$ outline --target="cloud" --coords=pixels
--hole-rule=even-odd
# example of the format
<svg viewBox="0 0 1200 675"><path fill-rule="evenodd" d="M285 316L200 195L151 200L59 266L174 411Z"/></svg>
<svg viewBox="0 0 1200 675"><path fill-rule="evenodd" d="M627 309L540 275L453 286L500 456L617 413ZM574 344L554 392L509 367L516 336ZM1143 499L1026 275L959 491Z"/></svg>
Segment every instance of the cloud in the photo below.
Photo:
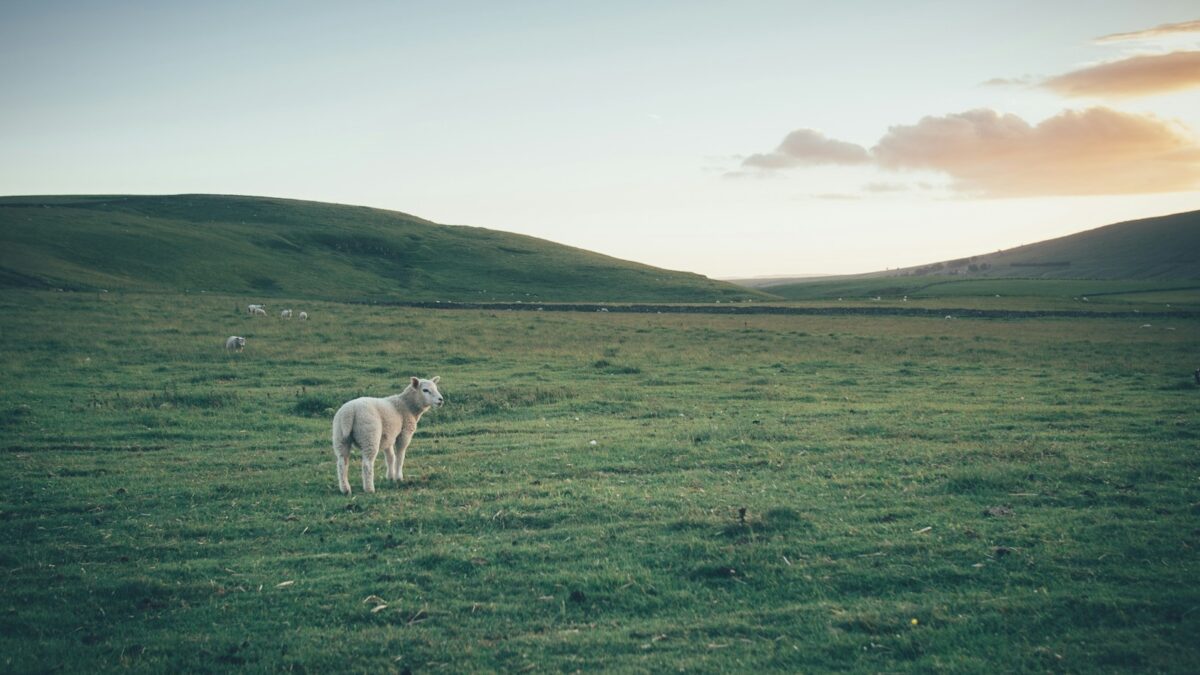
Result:
<svg viewBox="0 0 1200 675"><path fill-rule="evenodd" d="M1178 23L1162 24L1153 28L1131 32L1110 34L1096 38L1095 42L1100 43L1135 40L1151 39L1184 33L1200 32L1200 19Z"/></svg>
<svg viewBox="0 0 1200 675"><path fill-rule="evenodd" d="M1048 79L1040 85L1064 96L1107 96L1130 97L1200 87L1200 51L1179 51L1166 54L1136 56L1074 71Z"/></svg>
<svg viewBox="0 0 1200 675"><path fill-rule="evenodd" d="M924 118L915 124L892 126L870 151L856 145L827 138L804 128L787 136L821 141L813 146L805 146L808 155L796 155L796 146L783 145L770 155L753 155L742 163L751 170L736 172L740 176L759 174L776 175L778 170L810 164L831 163L828 153L813 161L814 148L856 148L862 152L846 153L844 163L871 165L888 170L938 172L950 178L947 188L962 195L992 197L1160 193L1200 189L1200 146L1184 126L1154 116L1125 113L1100 106L1080 111L1066 110L1033 126L1018 116L984 109ZM863 187L865 193L887 192L894 185L874 182ZM752 164L751 159L770 156L777 159Z"/></svg>
<svg viewBox="0 0 1200 675"><path fill-rule="evenodd" d="M1153 116L1124 113L1101 106L1077 112L1068 110L1032 126L1018 116L982 109L938 117L925 117L915 125L893 126L871 151L878 164L884 168L940 171L953 179L951 186L957 192L998 197L1156 193L1200 189L1200 146L1178 126Z"/></svg>
<svg viewBox="0 0 1200 675"><path fill-rule="evenodd" d="M1031 78L1027 76L1023 77L1017 78L1001 78L999 77L990 79L981 83L984 86L1023 86L1031 84Z"/></svg>
<svg viewBox="0 0 1200 675"><path fill-rule="evenodd" d="M907 185L902 183L878 182L871 182L862 186L863 192L876 193L890 193L907 191L911 188Z"/></svg>
<svg viewBox="0 0 1200 675"><path fill-rule="evenodd" d="M809 129L799 129L788 134L773 152L754 154L744 159L740 165L751 168L770 170L809 165L842 164L848 165L870 163L870 156L867 150L861 146L851 143L828 138L819 132Z"/></svg>

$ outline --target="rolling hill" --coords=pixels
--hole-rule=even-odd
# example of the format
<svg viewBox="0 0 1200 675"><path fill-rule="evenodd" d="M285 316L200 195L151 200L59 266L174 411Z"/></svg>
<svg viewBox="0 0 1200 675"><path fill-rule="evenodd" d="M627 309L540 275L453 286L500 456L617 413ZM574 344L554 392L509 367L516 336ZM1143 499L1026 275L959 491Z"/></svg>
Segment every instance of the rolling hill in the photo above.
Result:
<svg viewBox="0 0 1200 675"><path fill-rule="evenodd" d="M1172 215L1122 222L1062 237L992 253L881 272L820 278L779 277L757 280L738 280L742 284L793 299L817 297L812 294L820 288L820 296L836 295L862 288L886 287L890 278L895 289L909 289L952 281L1015 279L1073 280L1143 282L1200 281L1200 210Z"/></svg>
<svg viewBox="0 0 1200 675"><path fill-rule="evenodd" d="M985 278L1122 279L1200 279L1200 210L1172 215L1122 222L1062 237L988 254L877 274L881 276L961 275Z"/></svg>
<svg viewBox="0 0 1200 675"><path fill-rule="evenodd" d="M135 291L197 291L342 300L600 301L704 302L769 297L756 291L693 274L658 269L526 236L474 227L440 225L404 213L353 206L258 197L211 195L0 197L0 287L99 289Z"/></svg>

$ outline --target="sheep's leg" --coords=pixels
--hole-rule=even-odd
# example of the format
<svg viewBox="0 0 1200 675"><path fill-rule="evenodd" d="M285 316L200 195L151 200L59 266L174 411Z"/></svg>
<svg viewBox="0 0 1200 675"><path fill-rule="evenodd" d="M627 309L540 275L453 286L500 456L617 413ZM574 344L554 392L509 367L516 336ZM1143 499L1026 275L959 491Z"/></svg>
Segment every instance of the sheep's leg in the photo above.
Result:
<svg viewBox="0 0 1200 675"><path fill-rule="evenodd" d="M396 442L397 453L396 472L396 480L404 481L403 470L403 465L407 448L414 432L407 430L401 433Z"/></svg>
<svg viewBox="0 0 1200 675"><path fill-rule="evenodd" d="M391 445L383 448L386 466L387 466L387 478L390 480L397 480L398 467L396 459L395 443Z"/></svg>
<svg viewBox="0 0 1200 675"><path fill-rule="evenodd" d="M362 470L363 488L365 492L372 493L375 491L374 482L374 463L379 451L379 446L377 442L368 449L362 448Z"/></svg>
<svg viewBox="0 0 1200 675"><path fill-rule="evenodd" d="M336 459L337 478L340 491L344 494L351 495L351 488L348 478L348 466L350 454L350 443L346 440L334 446L334 452Z"/></svg>

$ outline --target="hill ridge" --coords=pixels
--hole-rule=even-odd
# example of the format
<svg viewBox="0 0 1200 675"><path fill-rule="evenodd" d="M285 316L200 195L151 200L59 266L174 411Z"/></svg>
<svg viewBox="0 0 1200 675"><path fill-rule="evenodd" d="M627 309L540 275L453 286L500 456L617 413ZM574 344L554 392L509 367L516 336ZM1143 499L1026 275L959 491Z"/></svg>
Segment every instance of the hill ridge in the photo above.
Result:
<svg viewBox="0 0 1200 675"><path fill-rule="evenodd" d="M280 198L239 195L183 194L175 195L73 195L0 197L0 287L58 287L123 290L196 290L248 294L256 297L291 296L339 300L487 300L699 302L771 297L765 294L691 273L666 270L528 236L473 226L438 224L410 214L371 207Z"/></svg>
<svg viewBox="0 0 1200 675"><path fill-rule="evenodd" d="M1200 210L1158 216L1118 222L1079 232L989 253L884 271L822 277L796 276L777 276L759 283L752 279L739 279L736 283L767 290L789 285L836 280L901 277L976 279L1020 278L1027 279L1167 279L1200 280Z"/></svg>

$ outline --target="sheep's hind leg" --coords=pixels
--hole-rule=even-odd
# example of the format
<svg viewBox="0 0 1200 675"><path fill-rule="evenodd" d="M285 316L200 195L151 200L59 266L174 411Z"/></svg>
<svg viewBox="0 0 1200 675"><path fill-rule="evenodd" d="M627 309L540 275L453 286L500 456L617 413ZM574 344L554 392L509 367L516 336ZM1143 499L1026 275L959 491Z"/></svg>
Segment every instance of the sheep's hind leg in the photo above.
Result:
<svg viewBox="0 0 1200 675"><path fill-rule="evenodd" d="M349 442L344 442L334 446L334 452L336 460L336 465L338 485L341 492L347 495L351 494L351 487L348 478L348 466L351 448Z"/></svg>
<svg viewBox="0 0 1200 675"><path fill-rule="evenodd" d="M379 447L377 443L368 448L362 448L362 470L363 488L365 492L372 493L375 491L374 482L374 463L379 451Z"/></svg>
<svg viewBox="0 0 1200 675"><path fill-rule="evenodd" d="M383 448L383 449L387 471L387 478L390 480L398 480L398 465L396 459L395 444Z"/></svg>

